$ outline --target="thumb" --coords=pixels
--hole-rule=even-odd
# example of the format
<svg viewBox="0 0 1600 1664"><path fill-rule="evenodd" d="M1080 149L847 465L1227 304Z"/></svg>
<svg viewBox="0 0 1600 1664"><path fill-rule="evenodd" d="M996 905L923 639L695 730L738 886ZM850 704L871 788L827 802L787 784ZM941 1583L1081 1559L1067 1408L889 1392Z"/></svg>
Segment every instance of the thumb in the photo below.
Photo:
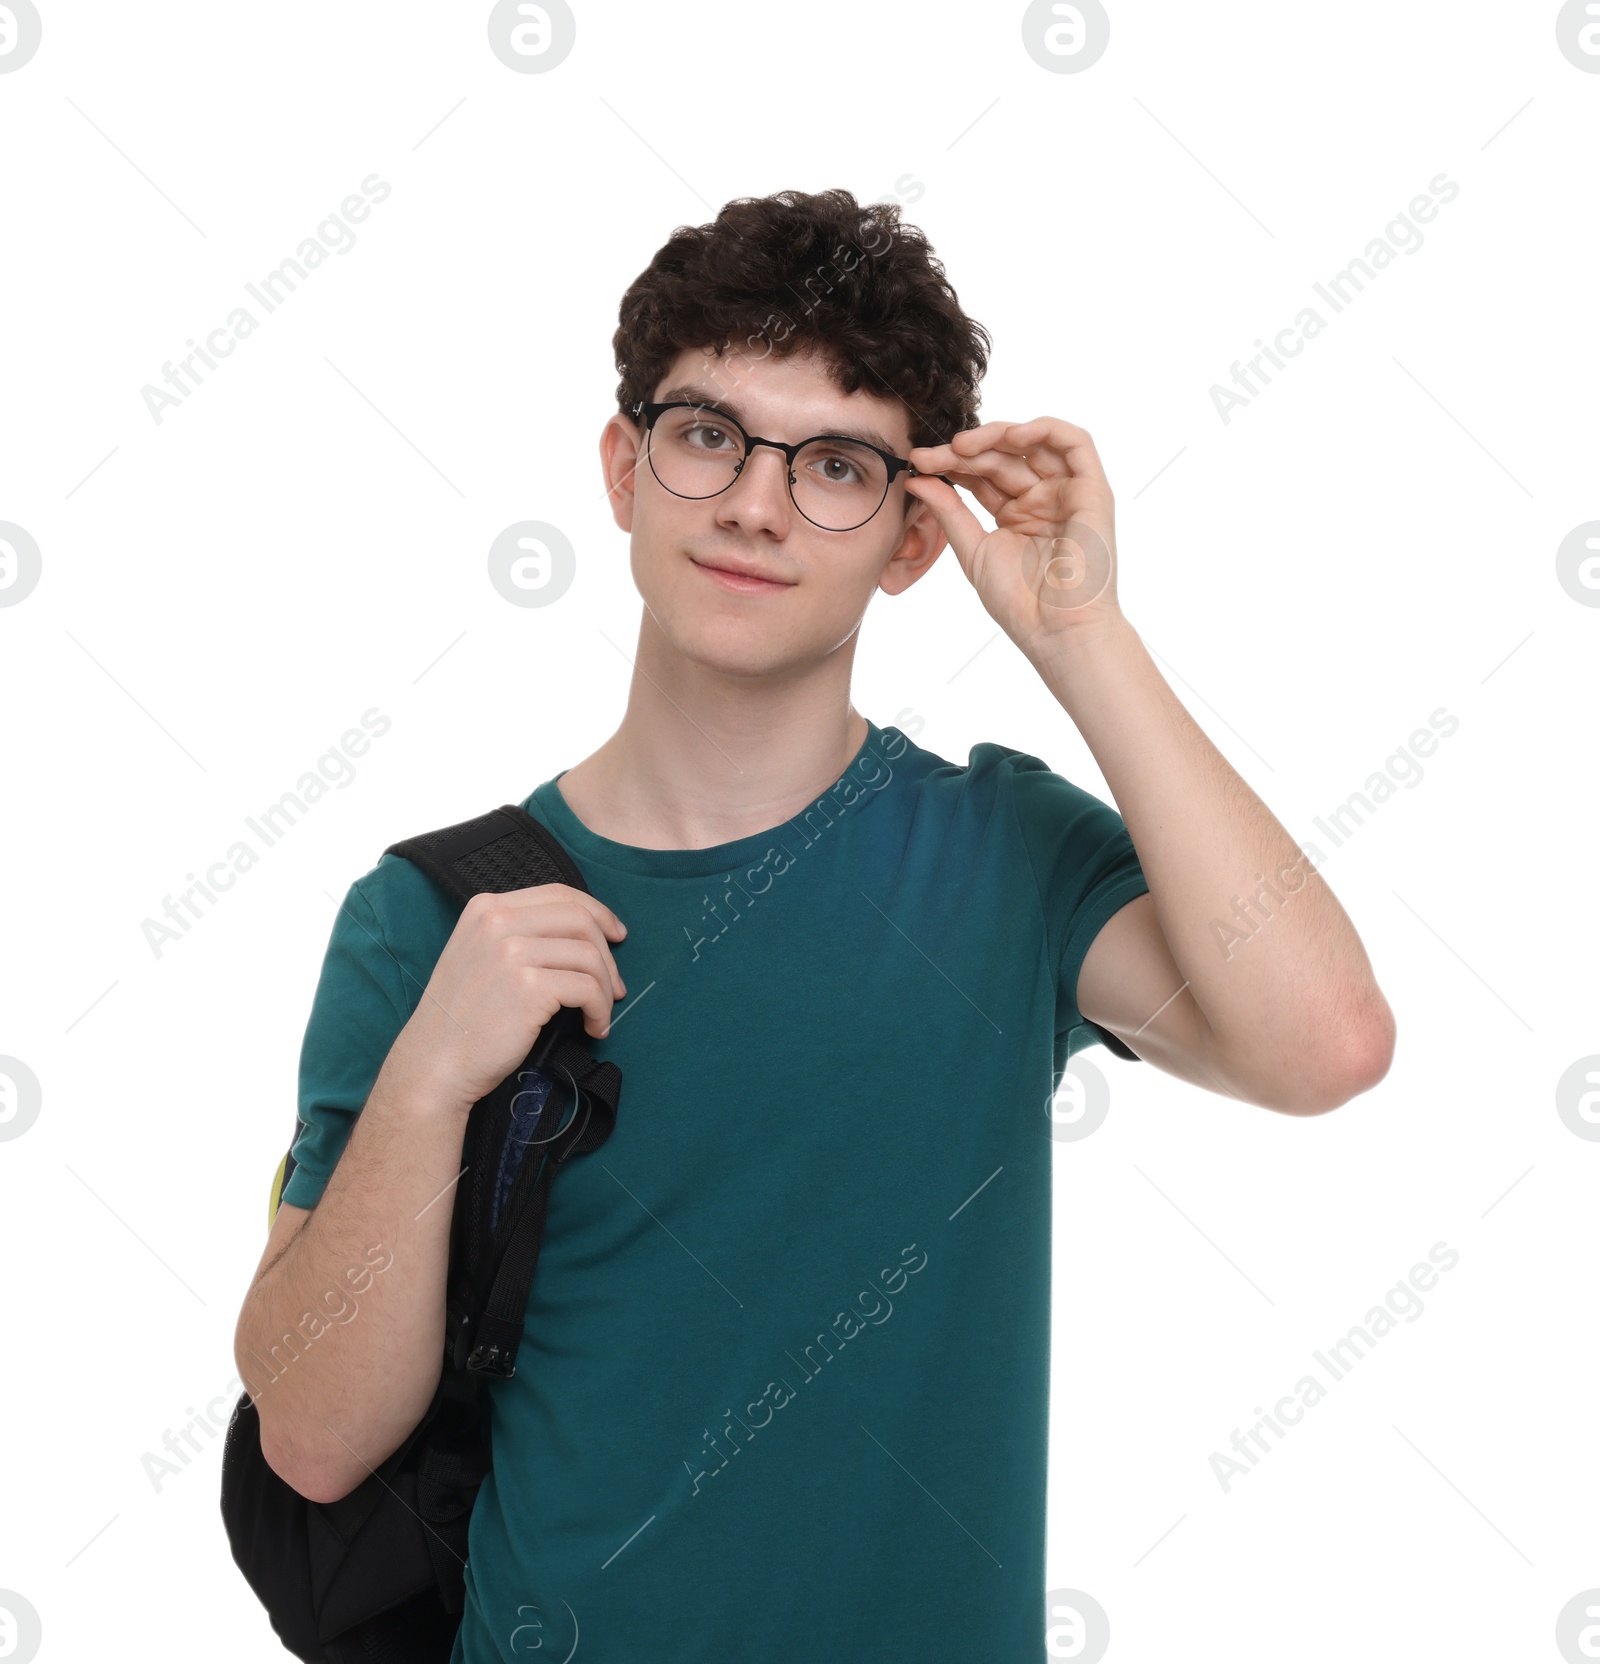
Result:
<svg viewBox="0 0 1600 1664"><path fill-rule="evenodd" d="M907 490L926 504L940 525L964 570L970 574L972 558L986 531L952 485L936 475L920 475L905 482Z"/></svg>

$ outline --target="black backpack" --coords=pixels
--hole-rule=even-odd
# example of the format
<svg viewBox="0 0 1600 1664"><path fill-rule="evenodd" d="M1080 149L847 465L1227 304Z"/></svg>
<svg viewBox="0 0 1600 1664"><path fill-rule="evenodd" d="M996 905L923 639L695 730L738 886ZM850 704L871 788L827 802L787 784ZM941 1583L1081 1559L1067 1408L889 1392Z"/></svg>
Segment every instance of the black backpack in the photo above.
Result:
<svg viewBox="0 0 1600 1664"><path fill-rule="evenodd" d="M333 1504L316 1504L299 1495L269 1467L261 1452L259 1419L248 1392L240 1397L227 1430L222 1469L222 1511L232 1553L287 1650L311 1664L448 1664L464 1601L464 1573L471 1508L491 1461L486 1407L479 1400L479 1381L513 1375L554 1173L569 1157L598 1149L614 1127L622 1077L614 1062L596 1063L581 1038L582 1011L564 1007L541 1030L525 1064L470 1110L452 1219L444 1364L434 1400L407 1440L357 1488ZM412 860L462 906L473 894L557 882L588 891L581 874L553 833L521 808L507 805L476 819L392 844L386 851Z"/></svg>

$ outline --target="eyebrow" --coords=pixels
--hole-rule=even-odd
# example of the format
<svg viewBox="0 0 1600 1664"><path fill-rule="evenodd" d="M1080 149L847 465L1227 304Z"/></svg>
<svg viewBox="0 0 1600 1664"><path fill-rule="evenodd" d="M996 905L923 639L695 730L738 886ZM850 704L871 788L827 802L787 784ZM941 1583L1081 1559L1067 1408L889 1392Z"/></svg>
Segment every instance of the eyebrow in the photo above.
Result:
<svg viewBox="0 0 1600 1664"><path fill-rule="evenodd" d="M657 402L668 403L687 401L730 416L748 430L748 424L745 416L734 402L708 392L705 388L692 384L683 384L667 390ZM896 446L877 430L869 428L848 428L840 427L827 430L832 436L854 439L877 447L894 457L900 454Z"/></svg>

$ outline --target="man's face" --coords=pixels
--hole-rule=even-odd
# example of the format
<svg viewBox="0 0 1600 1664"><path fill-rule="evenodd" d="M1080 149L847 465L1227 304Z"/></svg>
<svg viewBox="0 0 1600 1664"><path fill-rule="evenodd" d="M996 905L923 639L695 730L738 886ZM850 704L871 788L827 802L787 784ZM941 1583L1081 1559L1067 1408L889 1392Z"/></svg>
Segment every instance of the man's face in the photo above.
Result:
<svg viewBox="0 0 1600 1664"><path fill-rule="evenodd" d="M897 594L922 576L945 544L944 534L924 505L906 493L904 471L893 481L881 509L861 527L845 532L821 529L799 513L789 494L785 457L771 446L754 446L735 482L715 496L691 500L668 492L651 470L638 424L616 414L600 436L616 523L631 534L631 571L646 608L667 640L687 658L729 674L765 677L812 667L852 639L875 589ZM681 354L652 392L653 401L695 400L735 416L747 433L794 444L824 432L860 436L903 458L911 445L910 418L901 401L862 390L846 395L833 383L823 362L809 352L754 360L690 350ZM778 581L757 590L735 588L715 575L720 562Z"/></svg>

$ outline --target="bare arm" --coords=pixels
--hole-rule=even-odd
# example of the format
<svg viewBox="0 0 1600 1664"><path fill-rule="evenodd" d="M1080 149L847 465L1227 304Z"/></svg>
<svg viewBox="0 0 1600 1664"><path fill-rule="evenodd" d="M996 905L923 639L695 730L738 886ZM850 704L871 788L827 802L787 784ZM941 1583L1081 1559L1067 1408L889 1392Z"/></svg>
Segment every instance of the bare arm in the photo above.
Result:
<svg viewBox="0 0 1600 1664"><path fill-rule="evenodd" d="M263 1453L275 1472L312 1501L332 1501L348 1493L399 1446L431 1401L442 1367L450 1223L470 1107L524 1061L540 1028L561 1005L583 1007L587 1033L607 1033L612 1000L626 993L608 946L625 929L604 904L563 884L474 898L460 918L415 1013L395 1041L315 1210L281 1204L234 1336L236 1364L259 1412Z"/></svg>
<svg viewBox="0 0 1600 1664"><path fill-rule="evenodd" d="M1172 693L1131 625L1113 619L1098 629L1084 627L1039 662L1040 671L1093 750L1121 811L1151 889L1108 921L1084 958L1077 989L1079 1008L1157 1066L1242 1101L1296 1115L1323 1112L1374 1086L1389 1068L1396 1026L1357 932L1332 891L1271 812L1213 746Z"/></svg>
<svg viewBox="0 0 1600 1664"><path fill-rule="evenodd" d="M1353 923L1289 834L1198 727L1165 681L1117 601L1113 494L1089 432L1054 417L1020 423L991 422L908 454L918 472L905 489L932 509L986 608L1019 647L1088 744L1117 803L1148 883L1149 895L1126 904L1103 928L1083 960L1077 987L1078 1009L1159 1067L1221 1093L1288 1113L1319 1113L1373 1087L1386 1073L1394 1050L1395 1022ZM950 483L970 490L997 522L987 534Z"/></svg>
<svg viewBox="0 0 1600 1664"><path fill-rule="evenodd" d="M459 1170L467 1114L427 1082L408 1077L391 1052L315 1210L280 1204L262 1263L242 1311L234 1345L238 1369L260 1413L263 1453L274 1470L312 1500L329 1501L345 1494L399 1445L431 1401L442 1366L446 1274L454 1179Z"/></svg>

